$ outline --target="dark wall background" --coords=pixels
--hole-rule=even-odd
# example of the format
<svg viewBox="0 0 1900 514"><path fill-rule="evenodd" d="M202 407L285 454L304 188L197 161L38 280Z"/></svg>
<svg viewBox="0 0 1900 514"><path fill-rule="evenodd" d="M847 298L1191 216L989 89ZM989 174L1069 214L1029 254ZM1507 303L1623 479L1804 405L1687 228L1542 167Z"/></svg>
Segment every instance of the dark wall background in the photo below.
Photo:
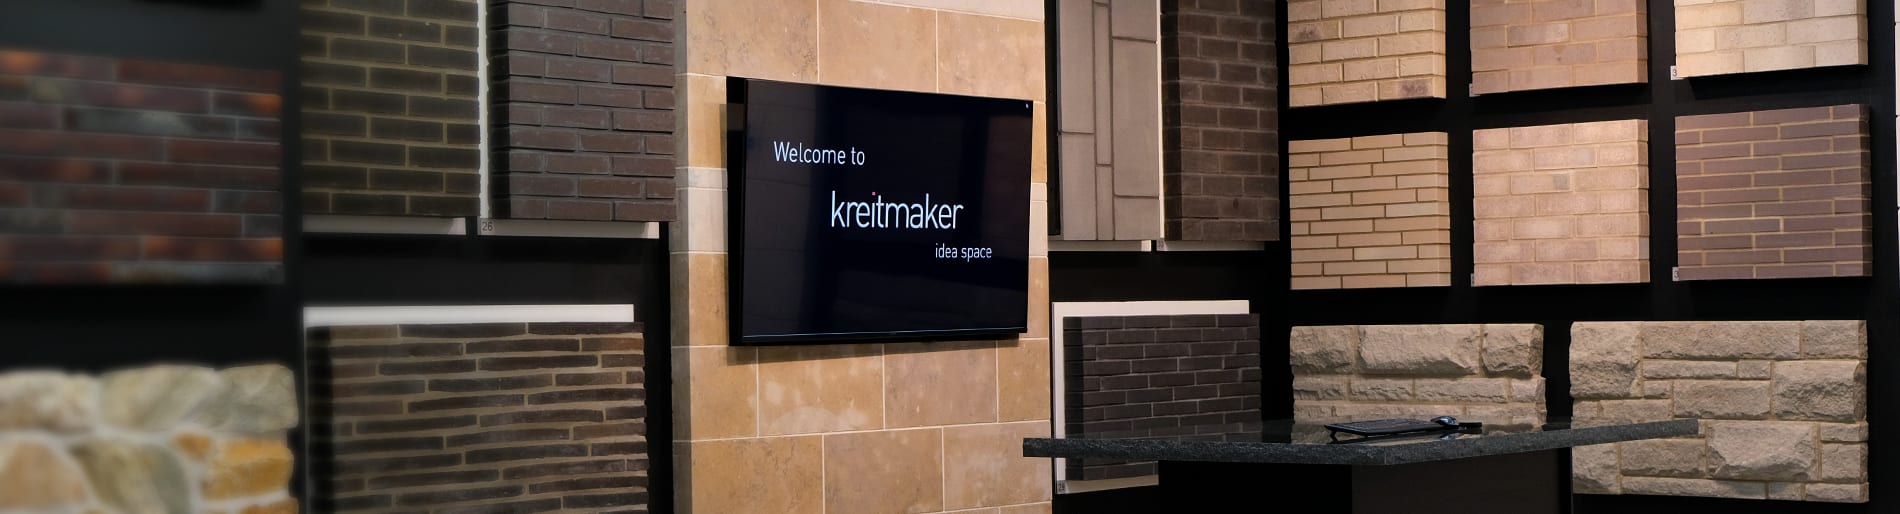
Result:
<svg viewBox="0 0 1900 514"><path fill-rule="evenodd" d="M1052 254L1052 297L1055 301L1179 299L1250 299L1262 317L1263 364L1284 353L1287 329L1297 325L1432 323L1540 323L1546 327L1546 369L1551 419L1569 416L1567 361L1570 323L1579 321L1869 319L1869 417L1873 440L1870 472L1877 487L1871 503L1861 505L1675 497L1582 495L1576 500L1576 513L1852 513L1900 511L1900 499L1880 493L1884 478L1900 475L1900 446L1878 442L1900 438L1900 429L1888 424L1884 407L1900 396L1900 382L1880 378L1900 372L1900 359L1882 350L1900 334L1900 276L1899 228L1895 225L1894 8L1891 2L1866 2L1870 65L1668 80L1674 52L1674 9L1672 0L1648 0L1650 83L1468 96L1463 85L1469 83L1469 2L1447 1L1450 98L1289 109L1282 94L1282 141L1428 131L1447 131L1451 141L1453 284L1447 288L1288 291L1288 247L1274 243L1262 254ZM1675 263L1674 117L1684 115L1765 110L1856 103L1870 106L1875 254L1872 278L1854 278L1672 282L1670 272ZM1648 284L1472 288L1471 133L1476 129L1629 119L1649 119L1651 278ZM1139 489L1058 497L1057 512L1147 511L1151 497ZM1290 376L1283 365L1265 367L1264 417L1290 417ZM1286 496L1262 498L1283 506Z"/></svg>

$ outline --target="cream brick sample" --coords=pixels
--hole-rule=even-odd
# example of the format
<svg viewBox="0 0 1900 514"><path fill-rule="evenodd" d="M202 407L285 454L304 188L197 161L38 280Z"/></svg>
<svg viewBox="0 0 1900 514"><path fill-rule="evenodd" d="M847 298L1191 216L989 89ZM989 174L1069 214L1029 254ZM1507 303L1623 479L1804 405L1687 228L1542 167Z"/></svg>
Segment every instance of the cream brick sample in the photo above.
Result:
<svg viewBox="0 0 1900 514"><path fill-rule="evenodd" d="M1866 469L1867 427L1865 358L1866 347L1865 321L1808 321L1583 322L1573 324L1570 354L1574 425L1585 426L1676 418L1702 419L1702 432L1696 437L1617 443L1613 472L1577 464L1572 471L1577 491L1605 494L1649 494L1833 502L1866 502L1869 495Z"/></svg>
<svg viewBox="0 0 1900 514"><path fill-rule="evenodd" d="M1473 177L1474 183L1474 286L1555 284L1633 283L1648 282L1647 123L1642 120L1613 121L1479 130L1474 133Z"/></svg>
<svg viewBox="0 0 1900 514"><path fill-rule="evenodd" d="M1302 0L1288 3L1289 105L1295 107L1419 98L1446 98L1445 45L1446 17L1445 0L1392 1L1358 0Z"/></svg>
<svg viewBox="0 0 1900 514"><path fill-rule="evenodd" d="M1527 1L1473 0L1471 13L1472 93L1476 94L1610 84L1641 83L1647 81L1647 2L1634 1L1531 0Z"/></svg>
<svg viewBox="0 0 1900 514"><path fill-rule="evenodd" d="M1293 289L1318 289L1443 286L1450 285L1450 225L1448 140L1445 133L1414 133L1289 142L1289 200L1293 255L1291 267Z"/></svg>
<svg viewBox="0 0 1900 514"><path fill-rule="evenodd" d="M1866 2L1823 0L1676 0L1676 63L1680 76L1691 77L1817 67L1867 64Z"/></svg>

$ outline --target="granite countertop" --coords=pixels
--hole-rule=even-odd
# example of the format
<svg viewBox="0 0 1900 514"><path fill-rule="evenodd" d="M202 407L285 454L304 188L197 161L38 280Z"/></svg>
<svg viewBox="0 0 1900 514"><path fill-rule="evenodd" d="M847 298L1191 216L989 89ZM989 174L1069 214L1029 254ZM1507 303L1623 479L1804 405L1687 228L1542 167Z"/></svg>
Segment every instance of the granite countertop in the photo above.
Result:
<svg viewBox="0 0 1900 514"><path fill-rule="evenodd" d="M1692 418L1665 421L1577 428L1558 427L1535 431L1467 436L1442 441L1433 437L1366 444L1324 444L1245 441L1194 441L1160 438L1093 439L1068 438L1031 438L1024 441L1024 455L1028 457L1094 458L1138 460L1350 465L1395 465L1529 452L1616 442L1695 435L1700 423Z"/></svg>

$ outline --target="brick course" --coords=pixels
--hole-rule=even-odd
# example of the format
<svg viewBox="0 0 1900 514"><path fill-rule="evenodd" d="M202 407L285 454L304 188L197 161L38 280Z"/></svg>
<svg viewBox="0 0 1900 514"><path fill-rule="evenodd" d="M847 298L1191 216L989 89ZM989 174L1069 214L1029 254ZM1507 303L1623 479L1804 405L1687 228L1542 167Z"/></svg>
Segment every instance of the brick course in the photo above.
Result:
<svg viewBox="0 0 1900 514"><path fill-rule="evenodd" d="M281 75L273 71L0 49L0 282L41 283L181 282L273 282L281 279Z"/></svg>
<svg viewBox="0 0 1900 514"><path fill-rule="evenodd" d="M1293 289L1309 289L1440 286L1450 285L1450 216L1447 134L1435 132L1289 142L1289 176Z"/></svg>
<svg viewBox="0 0 1900 514"><path fill-rule="evenodd" d="M643 510L648 499L643 340L638 324L604 323L499 323L491 324L328 327L313 329L309 339L313 373L313 409L324 422L313 428L313 457L331 467L329 496L315 499L317 509L356 512L458 512L472 508L530 511L590 511L604 506Z"/></svg>
<svg viewBox="0 0 1900 514"><path fill-rule="evenodd" d="M1839 106L1679 117L1677 121L1678 263L1681 280L1847 276L1867 276L1872 259L1871 168L1866 106Z"/></svg>
<svg viewBox="0 0 1900 514"><path fill-rule="evenodd" d="M583 1L577 4L504 0L490 4L492 71L493 160L490 189L497 218L608 221L670 221L676 219L674 165L674 27L670 0Z"/></svg>
<svg viewBox="0 0 1900 514"><path fill-rule="evenodd" d="M1676 62L1680 76L1688 77L1846 65L1868 64L1865 2L1850 0L1713 0L1693 2L1678 0L1676 4Z"/></svg>
<svg viewBox="0 0 1900 514"><path fill-rule="evenodd" d="M1631 283L1648 282L1647 122L1640 120L1615 121L1479 130L1474 133L1474 286L1545 284Z"/></svg>
<svg viewBox="0 0 1900 514"><path fill-rule="evenodd" d="M1068 437L1095 438L1161 437L1189 440L1258 440L1261 421L1259 315L1174 315L1164 316L1067 317L1064 328L1067 424ZM1155 463L1084 459L1068 459L1070 480L1089 480L1153 475Z"/></svg>
<svg viewBox="0 0 1900 514"><path fill-rule="evenodd" d="M1267 241L1279 239L1278 134L1275 28L1272 2L1168 2L1162 14L1164 176L1166 231L1168 239L1198 241Z"/></svg>
<svg viewBox="0 0 1900 514"><path fill-rule="evenodd" d="M1288 4L1288 19L1290 107L1369 102L1413 98L1443 98L1447 95L1445 55L1446 12L1444 0L1303 0Z"/></svg>
<svg viewBox="0 0 1900 514"><path fill-rule="evenodd" d="M477 3L460 0L316 0L302 2L303 68L303 210L307 214L442 216L473 216L479 214L479 153Z"/></svg>
<svg viewBox="0 0 1900 514"><path fill-rule="evenodd" d="M1589 0L1538 0L1511 3L1504 0L1475 0L1470 15L1473 77L1470 92L1477 94L1609 84L1643 83L1647 81L1647 29L1646 2L1635 0L1593 2Z"/></svg>

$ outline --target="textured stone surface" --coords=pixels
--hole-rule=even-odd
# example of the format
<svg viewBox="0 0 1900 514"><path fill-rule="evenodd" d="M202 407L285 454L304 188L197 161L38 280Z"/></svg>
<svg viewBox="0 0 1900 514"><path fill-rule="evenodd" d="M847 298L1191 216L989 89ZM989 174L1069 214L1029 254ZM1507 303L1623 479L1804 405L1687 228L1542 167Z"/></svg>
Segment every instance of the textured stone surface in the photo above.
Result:
<svg viewBox="0 0 1900 514"><path fill-rule="evenodd" d="M1363 339L1359 346L1359 360L1360 372L1368 374L1459 375L1477 374L1480 370L1480 340L1482 336L1480 325L1369 325L1363 327Z"/></svg>
<svg viewBox="0 0 1900 514"><path fill-rule="evenodd" d="M1633 323L1579 323L1573 324L1573 333L1570 348L1571 395L1578 398L1616 398L1629 397L1638 393L1636 381L1639 346L1637 326Z"/></svg>
<svg viewBox="0 0 1900 514"><path fill-rule="evenodd" d="M293 457L290 451L280 440L240 439L221 443L208 467L203 491L206 499L216 500L263 494L283 489L288 485L293 469Z"/></svg>
<svg viewBox="0 0 1900 514"><path fill-rule="evenodd" d="M1620 476L1618 472L1618 445L1605 444L1572 448L1573 488L1574 493L1589 494L1620 493Z"/></svg>
<svg viewBox="0 0 1900 514"><path fill-rule="evenodd" d="M1350 370L1353 366L1360 342L1360 329L1356 326L1310 326L1306 327L1293 327L1290 340L1290 364L1296 372L1331 373L1341 373Z"/></svg>
<svg viewBox="0 0 1900 514"><path fill-rule="evenodd" d="M1505 325L1501 324L1488 324L1483 327L1484 335L1482 356L1486 373L1493 375L1532 377L1541 376L1544 344L1542 325L1530 324Z"/></svg>
<svg viewBox="0 0 1900 514"><path fill-rule="evenodd" d="M1626 475L1689 478L1702 478L1706 476L1705 455L1707 444L1700 440L1684 439L1663 439L1622 443L1621 472Z"/></svg>
<svg viewBox="0 0 1900 514"><path fill-rule="evenodd" d="M1718 478L1761 480L1809 480L1818 462L1814 440L1815 434L1813 425L1798 423L1762 422L1722 422L1714 425L1709 440L1709 462L1713 475Z"/></svg>
<svg viewBox="0 0 1900 514"><path fill-rule="evenodd" d="M0 375L0 430L44 430L54 432L70 432L88 430L98 415L98 386L91 378L50 371L27 371Z"/></svg>
<svg viewBox="0 0 1900 514"><path fill-rule="evenodd" d="M1775 416L1780 419L1849 422L1864 419L1866 404L1866 376L1864 363L1857 361L1791 361L1777 364L1774 370L1774 388Z"/></svg>
<svg viewBox="0 0 1900 514"><path fill-rule="evenodd" d="M184 468L170 451L162 447L117 440L95 440L76 446L72 451L85 470L97 498L106 505L128 514L186 514L192 511L192 486Z"/></svg>
<svg viewBox="0 0 1900 514"><path fill-rule="evenodd" d="M52 511L84 504L89 499L87 479L78 466L61 455L62 451L38 442L20 440L16 441L0 442L0 511Z"/></svg>
<svg viewBox="0 0 1900 514"><path fill-rule="evenodd" d="M101 413L104 420L114 425L134 429L154 430L172 426L195 415L204 403L219 399L225 387L218 373L208 368L177 365L161 365L107 373L101 379Z"/></svg>
<svg viewBox="0 0 1900 514"><path fill-rule="evenodd" d="M1867 481L1867 473L1868 446L1864 444L1823 444L1821 448L1821 466L1820 479L1827 482L1857 483Z"/></svg>
<svg viewBox="0 0 1900 514"><path fill-rule="evenodd" d="M1779 321L1731 321L1727 322L1689 324L1681 326L1693 331L1692 337L1678 337L1668 330L1653 332L1646 329L1642 340L1646 358L1679 359L1750 359L1765 358L1772 359L1795 358L1800 354L1801 322ZM1672 333L1665 337L1662 333Z"/></svg>
<svg viewBox="0 0 1900 514"><path fill-rule="evenodd" d="M296 426L299 419L295 379L292 371L283 366L273 364L230 368L220 371L225 386L221 396L205 404L197 417L200 422L214 429L244 433L260 433L287 429Z"/></svg>
<svg viewBox="0 0 1900 514"><path fill-rule="evenodd" d="M1857 484L1807 484L1804 489L1806 494L1805 499L1811 501L1849 503L1865 503L1869 501L1871 485L1867 483Z"/></svg>
<svg viewBox="0 0 1900 514"><path fill-rule="evenodd" d="M1624 477L1622 481L1622 494L1635 494L1750 499L1762 499L1766 497L1766 486L1763 482L1644 477Z"/></svg>
<svg viewBox="0 0 1900 514"><path fill-rule="evenodd" d="M1862 320L1816 320L1802 322L1802 356L1812 358L1829 358L1862 359L1866 357L1867 345L1866 322Z"/></svg>
<svg viewBox="0 0 1900 514"><path fill-rule="evenodd" d="M1722 380L1681 380L1674 383L1674 408L1676 417L1711 419L1761 419L1767 417L1770 407L1770 384L1766 381Z"/></svg>

